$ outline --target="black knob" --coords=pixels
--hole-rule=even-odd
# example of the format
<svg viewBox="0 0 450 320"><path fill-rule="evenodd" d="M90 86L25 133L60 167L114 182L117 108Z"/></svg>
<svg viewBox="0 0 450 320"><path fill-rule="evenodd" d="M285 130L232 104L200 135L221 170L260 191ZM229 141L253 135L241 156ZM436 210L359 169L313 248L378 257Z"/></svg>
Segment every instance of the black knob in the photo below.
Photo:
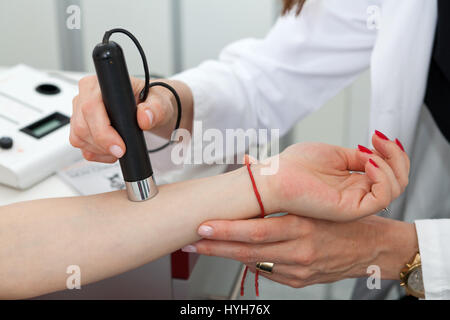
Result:
<svg viewBox="0 0 450 320"><path fill-rule="evenodd" d="M6 150L11 149L13 145L13 139L9 137L1 137L0 140L0 148Z"/></svg>

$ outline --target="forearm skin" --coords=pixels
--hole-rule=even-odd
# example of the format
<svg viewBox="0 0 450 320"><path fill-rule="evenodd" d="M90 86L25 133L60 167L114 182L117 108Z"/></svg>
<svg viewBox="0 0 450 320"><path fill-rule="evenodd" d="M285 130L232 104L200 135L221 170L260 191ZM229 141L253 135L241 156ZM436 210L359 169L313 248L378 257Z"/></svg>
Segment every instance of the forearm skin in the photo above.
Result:
<svg viewBox="0 0 450 320"><path fill-rule="evenodd" d="M69 265L78 265L81 269L82 285L98 281L135 268L161 257L199 239L196 230L202 222L214 219L244 219L259 215L259 211L245 167L241 169L219 176L169 185L161 187L158 195L150 201L139 203L129 202L124 191L85 197L50 199L15 204L0 208L0 298L27 298L65 289L67 276L66 270Z"/></svg>

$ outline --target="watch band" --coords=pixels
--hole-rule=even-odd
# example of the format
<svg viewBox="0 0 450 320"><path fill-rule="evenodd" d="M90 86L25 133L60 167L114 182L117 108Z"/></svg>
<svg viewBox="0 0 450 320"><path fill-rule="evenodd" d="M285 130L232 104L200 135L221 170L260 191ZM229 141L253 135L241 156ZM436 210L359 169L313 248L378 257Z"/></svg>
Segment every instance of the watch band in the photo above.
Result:
<svg viewBox="0 0 450 320"><path fill-rule="evenodd" d="M400 272L400 285L404 287L407 295L413 296L417 298L425 298L421 265L421 257L419 251L415 256L412 262L407 264Z"/></svg>

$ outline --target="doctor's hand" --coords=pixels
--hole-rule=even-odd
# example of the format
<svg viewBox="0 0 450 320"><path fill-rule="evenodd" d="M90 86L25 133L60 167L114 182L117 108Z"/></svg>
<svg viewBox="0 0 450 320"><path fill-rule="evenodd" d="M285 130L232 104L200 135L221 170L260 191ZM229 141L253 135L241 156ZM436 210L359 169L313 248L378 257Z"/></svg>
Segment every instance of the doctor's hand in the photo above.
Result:
<svg viewBox="0 0 450 320"><path fill-rule="evenodd" d="M372 143L376 149L370 150L361 146L357 149L352 149L317 143L308 143L292 145L280 154L278 172L270 178L268 186L263 188L262 201L266 201L271 213L276 212L287 212L301 216L334 221L349 221L373 214L385 208L402 193L407 185L410 165L408 156L403 150L400 143L391 141L378 131L372 138ZM257 173L258 164L254 168Z"/></svg>
<svg viewBox="0 0 450 320"><path fill-rule="evenodd" d="M190 246L185 247L184 251L233 259L246 264L253 273L256 269L256 262L274 262L273 274L259 274L272 280L295 288L299 288L315 284L329 283L349 278L367 277L374 272L369 266L379 266L382 279L398 280L401 269L410 262L418 250L418 242L414 224L394 220L376 216L372 216L351 222L333 222L300 217L293 215L287 215L280 217L235 221L212 221L204 223L199 229L199 235L206 238Z"/></svg>
<svg viewBox="0 0 450 320"><path fill-rule="evenodd" d="M73 100L73 113L71 119L70 142L74 147L81 149L85 160L110 163L115 162L125 154L126 147L121 137L111 125L103 101L98 81L96 76L86 76L79 81L79 93ZM137 121L141 130L150 130L154 133L164 138L169 138L175 125L177 109L175 98L170 91L162 87L152 87L146 100L138 104ZM168 83L176 90L180 97L183 108L183 113L180 127L191 131L193 117L193 109L192 95L189 88L183 82L168 80L157 80ZM144 86L144 80L136 78L131 78L132 87L137 101L140 92Z"/></svg>
<svg viewBox="0 0 450 320"><path fill-rule="evenodd" d="M403 191L408 183L409 159L399 140L391 141L379 131L371 138L375 149L370 150L361 146L355 150L319 144L299 144L291 147L281 154L279 171L269 185L276 189L265 192L266 187L263 183L261 195L271 214L277 206L270 198L272 193L279 198L279 207L292 214L271 218L230 221L208 221L199 226L198 235L204 239L182 249L185 251L234 259L243 262L254 272L257 262L271 262L275 264L272 275L260 274L270 279L297 288L319 283L335 282L341 279L368 276L368 267L374 265L380 267L382 279L397 279L401 269L418 252L418 242L414 224L402 222L375 216L363 217L368 214L373 214L385 207ZM364 171L365 174L348 172L348 170ZM265 180L256 180L261 184Z"/></svg>

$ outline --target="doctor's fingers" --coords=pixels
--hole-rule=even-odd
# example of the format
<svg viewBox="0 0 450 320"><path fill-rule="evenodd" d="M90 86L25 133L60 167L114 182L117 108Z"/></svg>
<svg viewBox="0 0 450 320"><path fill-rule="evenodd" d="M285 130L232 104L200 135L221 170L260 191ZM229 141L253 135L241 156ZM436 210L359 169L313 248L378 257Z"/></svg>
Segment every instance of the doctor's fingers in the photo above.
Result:
<svg viewBox="0 0 450 320"><path fill-rule="evenodd" d="M89 151L83 150L82 153L83 156L86 160L94 162L107 163L114 163L118 160L116 157L108 155L102 155L94 153Z"/></svg>
<svg viewBox="0 0 450 320"><path fill-rule="evenodd" d="M304 229L308 228L309 224L306 219L293 215L284 215L286 216L260 219L243 220L231 221L225 220L209 221L202 224L198 229L198 234L204 238L214 240L233 241L251 243L266 243L283 241L295 239L300 237Z"/></svg>
<svg viewBox="0 0 450 320"><path fill-rule="evenodd" d="M103 102L99 101L88 101L81 105L82 117L79 113L74 123L75 125L74 130L76 130L77 126L80 126L80 133L81 133L88 137L83 139L86 141L93 142L94 145L105 153L120 159L126 151L125 143L115 129L112 127ZM83 119L90 132L87 136L82 123Z"/></svg>
<svg viewBox="0 0 450 320"><path fill-rule="evenodd" d="M80 96L75 96L72 103L73 107L72 115L70 121L70 141L74 147L79 148L82 147L79 145L81 141L86 141L90 135L90 131L80 109Z"/></svg>
<svg viewBox="0 0 450 320"><path fill-rule="evenodd" d="M334 281L328 278L318 279L314 275L308 268L305 268L280 264L274 264L273 270L273 274L270 274L259 272L259 275L263 277L278 283L289 286L293 288L302 288L318 283L326 283ZM255 264L248 264L247 266L252 273L256 272Z"/></svg>
<svg viewBox="0 0 450 320"><path fill-rule="evenodd" d="M372 138L372 142L375 148L382 156L385 160L391 167L400 184L402 191L405 189L409 182L410 160L401 143L398 139L394 141L389 140L385 135L377 131Z"/></svg>
<svg viewBox="0 0 450 320"><path fill-rule="evenodd" d="M310 254L309 250L303 250L297 241L289 241L266 244L250 244L239 242L231 242L211 240L201 240L193 245L196 249L195 251L200 254L211 256L215 256L227 258L239 261L248 264L256 263L258 261L269 261L274 263L293 264L303 264L310 263L311 254Z"/></svg>
<svg viewBox="0 0 450 320"><path fill-rule="evenodd" d="M99 149L94 146L93 145L81 140L77 140L79 139L75 137L71 139L71 144L75 146L76 145L82 152L83 157L87 160L90 161L106 163L115 163L118 159L115 157L108 154L106 154L102 153Z"/></svg>
<svg viewBox="0 0 450 320"><path fill-rule="evenodd" d="M87 125L83 119L77 119L76 114L73 114L70 120L70 130L69 141L72 146L79 149L88 151L96 153L103 153L100 149L93 146L90 135L90 131Z"/></svg>
<svg viewBox="0 0 450 320"><path fill-rule="evenodd" d="M151 88L150 93L147 99L143 102L138 104L137 117L138 122L139 126L142 130L149 130L156 127L161 126L169 122L173 118L174 114L174 109L170 99L167 95L167 92L162 92L160 88ZM167 89L163 88L162 90L167 90L170 95L171 93Z"/></svg>
<svg viewBox="0 0 450 320"><path fill-rule="evenodd" d="M96 145L93 140L90 130L82 117L81 119L73 114L70 121L71 125L70 126L70 133L69 140L71 145L82 150L101 155L105 155L109 154L102 149L97 146Z"/></svg>

